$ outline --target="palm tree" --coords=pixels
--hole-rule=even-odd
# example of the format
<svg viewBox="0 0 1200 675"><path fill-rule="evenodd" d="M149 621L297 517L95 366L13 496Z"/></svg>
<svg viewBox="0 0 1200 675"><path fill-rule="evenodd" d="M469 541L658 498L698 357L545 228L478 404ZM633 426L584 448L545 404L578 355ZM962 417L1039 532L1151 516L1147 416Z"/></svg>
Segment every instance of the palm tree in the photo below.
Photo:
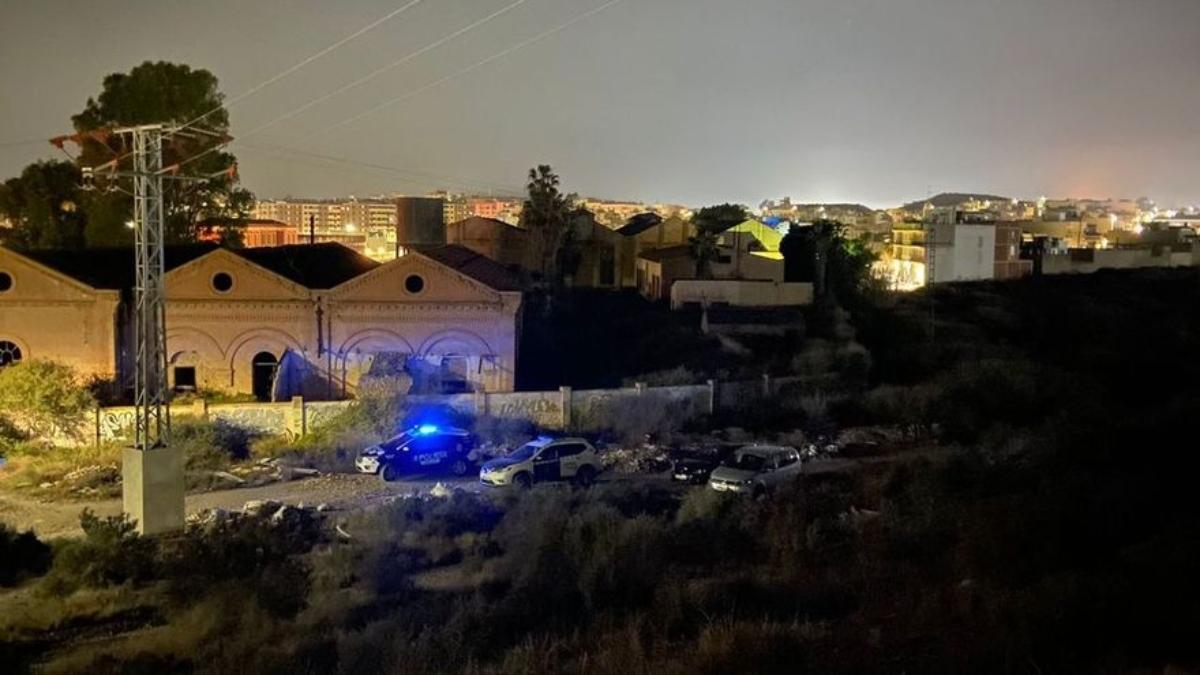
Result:
<svg viewBox="0 0 1200 675"><path fill-rule="evenodd" d="M719 254L719 233L710 230L698 228L696 234L687 239L691 255L695 262L695 276L699 279L708 279L712 277L711 263Z"/></svg>

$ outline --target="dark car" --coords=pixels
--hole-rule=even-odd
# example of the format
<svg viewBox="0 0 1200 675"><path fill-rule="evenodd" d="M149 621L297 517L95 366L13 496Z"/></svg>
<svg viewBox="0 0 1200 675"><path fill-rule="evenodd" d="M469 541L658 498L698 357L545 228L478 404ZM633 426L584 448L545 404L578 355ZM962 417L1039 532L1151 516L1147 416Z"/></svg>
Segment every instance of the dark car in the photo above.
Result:
<svg viewBox="0 0 1200 675"><path fill-rule="evenodd" d="M402 433L380 444L368 447L361 451L356 461L356 467L361 473L378 474L387 482L397 480L405 473L415 473L438 469L447 470L455 476L466 476L474 466L476 439L470 432L458 428L433 425L420 425Z"/></svg>
<svg viewBox="0 0 1200 675"><path fill-rule="evenodd" d="M692 458L675 460L672 471L672 480L694 485L703 485L707 482L711 473L720 464L715 457L711 459Z"/></svg>

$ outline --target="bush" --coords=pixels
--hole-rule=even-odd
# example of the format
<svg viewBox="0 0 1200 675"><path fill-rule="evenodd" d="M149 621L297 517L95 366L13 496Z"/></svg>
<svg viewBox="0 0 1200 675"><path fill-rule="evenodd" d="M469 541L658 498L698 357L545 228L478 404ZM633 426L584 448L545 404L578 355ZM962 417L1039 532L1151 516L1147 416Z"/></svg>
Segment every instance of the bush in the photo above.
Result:
<svg viewBox="0 0 1200 675"><path fill-rule="evenodd" d="M247 430L222 420L213 421L192 419L184 419L172 425L172 445L184 451L187 470L191 471L223 469L234 461L243 460L249 457L253 434Z"/></svg>
<svg viewBox="0 0 1200 675"><path fill-rule="evenodd" d="M319 523L306 511L294 510L279 523L267 515L259 517L234 517L203 527L191 527L181 539L163 550L161 566L171 596L181 602L225 589L237 594L250 594L263 609L275 616L290 617L305 607L311 582L308 569L298 557L309 551L320 538Z"/></svg>
<svg viewBox="0 0 1200 675"><path fill-rule="evenodd" d="M538 433L537 425L529 420L517 418L500 418L489 415L485 415L475 419L472 427L475 434L484 442L509 447L517 447L536 437Z"/></svg>
<svg viewBox="0 0 1200 675"><path fill-rule="evenodd" d="M51 560L51 548L40 541L32 531L19 533L0 522L0 587L13 586L30 577L44 574L49 568Z"/></svg>
<svg viewBox="0 0 1200 675"><path fill-rule="evenodd" d="M96 401L71 367L50 361L32 360L15 363L0 370L0 410L4 410L10 422L27 433L45 436L62 435L76 438L80 433L79 427L85 413L95 407Z"/></svg>
<svg viewBox="0 0 1200 675"><path fill-rule="evenodd" d="M134 524L124 515L99 518L88 508L80 514L80 524L84 534L83 538L64 542L55 554L53 564L45 580L46 588L53 593L63 595L81 588L99 588L127 583L142 583L153 579L157 546L156 541L137 535Z"/></svg>
<svg viewBox="0 0 1200 675"><path fill-rule="evenodd" d="M688 409L685 403L661 401L655 404L649 404L639 396L616 396L608 405L608 415L613 425L613 431L622 444L638 444L644 441L648 436L659 437L678 431L689 421Z"/></svg>

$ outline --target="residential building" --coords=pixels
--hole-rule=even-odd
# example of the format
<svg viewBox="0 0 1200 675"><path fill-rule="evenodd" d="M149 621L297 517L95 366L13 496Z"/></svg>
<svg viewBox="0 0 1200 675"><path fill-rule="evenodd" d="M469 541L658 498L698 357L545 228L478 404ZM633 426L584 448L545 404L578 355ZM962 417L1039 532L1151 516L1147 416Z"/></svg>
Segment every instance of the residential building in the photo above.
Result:
<svg viewBox="0 0 1200 675"><path fill-rule="evenodd" d="M519 199L483 197L468 198L468 210L470 215L499 220L515 225L519 222L520 213L523 205L523 200Z"/></svg>
<svg viewBox="0 0 1200 675"><path fill-rule="evenodd" d="M345 221L342 202L314 200L261 200L256 203L251 216L259 220L272 220L286 223L305 233L311 227L322 230L342 229Z"/></svg>
<svg viewBox="0 0 1200 675"><path fill-rule="evenodd" d="M282 246L300 243L299 232L293 227L281 221L253 219L242 220L234 219L214 219L203 220L199 226L202 233L200 237L201 241L219 242L221 238L221 228L226 227L233 227L240 230L244 247L251 248Z"/></svg>
<svg viewBox="0 0 1200 675"><path fill-rule="evenodd" d="M497 219L478 216L472 216L465 219L449 224L446 231L447 243L464 247L499 263L509 269L525 273L540 269L540 259L529 232L517 226Z"/></svg>
<svg viewBox="0 0 1200 675"><path fill-rule="evenodd" d="M932 222L902 223L893 227L890 252L883 271L895 290L912 290L934 283L1002 278L1009 279L1027 275L1032 271L1032 265L1020 259L1021 223L995 222L993 213L985 212L966 212L954 209L932 211Z"/></svg>
<svg viewBox="0 0 1200 675"><path fill-rule="evenodd" d="M696 262L692 247L687 244L644 251L636 260L636 282L639 293L651 300L670 300L675 281L697 278ZM784 282L784 264L782 260L728 246L719 246L716 257L710 262L711 280L728 280L733 279Z"/></svg>
<svg viewBox="0 0 1200 675"><path fill-rule="evenodd" d="M636 261L643 252L661 248L685 245L695 234L695 229L691 222L679 215L672 215L665 218L657 213L648 212L633 216L624 226L615 231L623 238L620 274L622 287L637 287Z"/></svg>
<svg viewBox="0 0 1200 675"><path fill-rule="evenodd" d="M519 271L526 280L538 279L542 268L541 243L529 230L495 219L474 216L447 226L447 243L460 245L498 262L510 270ZM626 284L620 273L627 253L622 236L597 223L590 212L580 211L573 215L571 239L578 256L566 282L571 285L587 288L619 288Z"/></svg>
<svg viewBox="0 0 1200 675"><path fill-rule="evenodd" d="M1032 271L1032 262L1021 258L1022 233L1020 223L1010 222L998 222L994 224L995 232L995 249L993 278L1002 280L1019 278L1030 275Z"/></svg>
<svg viewBox="0 0 1200 675"><path fill-rule="evenodd" d="M353 395L362 376L407 372L427 390L470 391L510 391L514 387L521 294L517 280L501 266L459 246L433 246L381 265L335 243L233 250L206 244L168 248L166 259L166 339L170 385L175 388L222 391L278 400L297 394L314 397ZM133 359L131 290L133 282L132 248L18 253L0 247L0 366L21 359L50 359L72 365L85 375L113 379L127 387L131 384Z"/></svg>

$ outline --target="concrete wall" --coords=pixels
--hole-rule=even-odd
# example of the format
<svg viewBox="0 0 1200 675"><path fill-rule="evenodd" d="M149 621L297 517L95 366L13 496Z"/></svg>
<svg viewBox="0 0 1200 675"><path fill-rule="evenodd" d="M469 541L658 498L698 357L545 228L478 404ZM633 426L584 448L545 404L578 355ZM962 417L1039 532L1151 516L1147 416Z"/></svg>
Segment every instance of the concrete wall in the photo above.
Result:
<svg viewBox="0 0 1200 675"><path fill-rule="evenodd" d="M688 303L724 303L736 306L768 307L773 306L800 306L812 304L813 298L813 283L790 283L770 281L732 280L678 280L671 286L671 307L675 310Z"/></svg>
<svg viewBox="0 0 1200 675"><path fill-rule="evenodd" d="M1092 273L1101 269L1124 269L1152 267L1200 266L1200 251L1195 248L1189 251L1174 251L1166 246L1157 249L1151 248L1127 249L1076 249L1067 255L1047 255L1042 260L1042 274Z"/></svg>
<svg viewBox="0 0 1200 675"><path fill-rule="evenodd" d="M618 428L627 416L665 414L674 419L689 419L703 416L719 410L737 410L774 396L794 394L798 391L827 390L833 383L816 378L786 377L778 378L765 377L760 380L660 387L637 386L630 388L594 390L573 390L567 386L553 391L463 394L407 397L408 405L440 405L471 415L530 421L541 429L590 433ZM288 402L208 405L202 401L170 407L172 420L188 417L223 421L264 435L279 435L296 438L328 423L353 403L349 402L309 402L297 397ZM134 408L126 407L97 408L81 421L77 435L43 439L61 445L71 445L86 439L92 442L128 442L133 435Z"/></svg>

